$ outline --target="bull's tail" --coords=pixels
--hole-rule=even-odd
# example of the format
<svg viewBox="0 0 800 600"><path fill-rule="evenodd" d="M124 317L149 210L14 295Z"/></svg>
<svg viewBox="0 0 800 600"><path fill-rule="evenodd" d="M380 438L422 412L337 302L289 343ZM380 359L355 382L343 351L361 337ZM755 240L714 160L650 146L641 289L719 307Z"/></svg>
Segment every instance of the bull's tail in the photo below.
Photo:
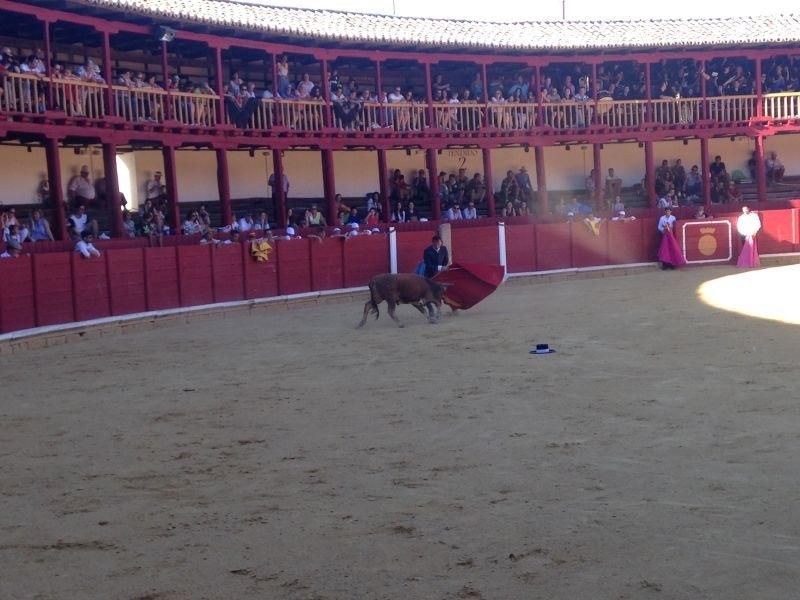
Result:
<svg viewBox="0 0 800 600"><path fill-rule="evenodd" d="M379 318L379 308L378 304L375 300L375 293L374 288L375 282L371 280L369 284L370 296L370 301L371 307L374 311L376 315L375 319L378 320Z"/></svg>

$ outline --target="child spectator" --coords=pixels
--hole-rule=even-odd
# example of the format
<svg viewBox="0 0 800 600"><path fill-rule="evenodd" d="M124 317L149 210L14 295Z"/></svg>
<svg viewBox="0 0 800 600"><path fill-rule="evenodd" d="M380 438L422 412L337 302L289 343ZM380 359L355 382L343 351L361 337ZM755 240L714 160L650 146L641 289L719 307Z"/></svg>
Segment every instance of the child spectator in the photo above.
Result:
<svg viewBox="0 0 800 600"><path fill-rule="evenodd" d="M99 257L100 255L100 251L96 249L92 242L94 237L90 230L84 230L81 234L81 238L77 243L75 247L75 252L80 253L84 258Z"/></svg>

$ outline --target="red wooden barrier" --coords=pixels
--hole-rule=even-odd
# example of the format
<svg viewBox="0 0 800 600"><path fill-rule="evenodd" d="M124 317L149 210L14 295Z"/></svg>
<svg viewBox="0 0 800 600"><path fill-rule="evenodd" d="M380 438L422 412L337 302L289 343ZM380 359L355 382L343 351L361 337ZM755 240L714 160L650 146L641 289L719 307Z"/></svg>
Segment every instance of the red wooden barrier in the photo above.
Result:
<svg viewBox="0 0 800 600"><path fill-rule="evenodd" d="M159 310L179 307L181 304L177 270L177 252L175 246L166 248L148 248L144 250L145 265L146 287L148 302L148 310Z"/></svg>
<svg viewBox="0 0 800 600"><path fill-rule="evenodd" d="M242 244L222 244L212 248L213 272L213 292L214 302L236 301L244 299L243 273L244 269L242 257ZM249 243L243 245L249 247ZM179 252L185 250L181 248Z"/></svg>
<svg viewBox="0 0 800 600"><path fill-rule="evenodd" d="M304 293L311 291L310 249L308 245L312 242L306 238L299 240L281 240L276 243L278 247L278 288L281 295Z"/></svg>
<svg viewBox="0 0 800 600"><path fill-rule="evenodd" d="M106 259L101 257L84 258L81 254L73 253L71 255L74 288L75 314L75 319L79 321L108 317L111 313L109 298L108 278L106 268Z"/></svg>
<svg viewBox="0 0 800 600"><path fill-rule="evenodd" d="M424 249L430 245L432 237L435 235L435 231L427 230L422 231L398 231L397 236L398 272L403 273L411 273L415 272L418 265L422 260Z"/></svg>
<svg viewBox="0 0 800 600"><path fill-rule="evenodd" d="M624 222L616 221L610 221L601 225L608 228L608 264L614 265L646 262L651 259L645 256L644 243L642 233L643 220L639 219L635 221Z"/></svg>
<svg viewBox="0 0 800 600"><path fill-rule="evenodd" d="M658 249L661 242L661 235L657 228L658 223L658 219L654 218L641 218L643 256L644 262L652 262L657 261Z"/></svg>
<svg viewBox="0 0 800 600"><path fill-rule="evenodd" d="M374 275L388 272L390 268L389 261L389 245L388 236L375 234L371 236L362 236L346 239L344 243L344 281L345 287L352 287L365 286Z"/></svg>
<svg viewBox="0 0 800 600"><path fill-rule="evenodd" d="M144 260L144 250L136 248L111 251L104 254L107 261L107 271L109 278L109 287L111 310L111 315L122 315L147 311L147 299Z"/></svg>
<svg viewBox="0 0 800 600"><path fill-rule="evenodd" d="M277 242L269 242L272 249L266 262L258 262L250 255L250 244L242 244L242 258L244 267L245 295L247 299L271 297L278 295L277 261Z"/></svg>
<svg viewBox="0 0 800 600"><path fill-rule="evenodd" d="M797 209L789 209L785 210L778 210L762 211L758 213L763 227L757 239L758 249L761 254L786 253L793 252L797 239ZM735 225L736 221L734 218L731 222Z"/></svg>
<svg viewBox="0 0 800 600"><path fill-rule="evenodd" d="M507 268L509 273L531 272L536 270L536 253L535 226L531 224L523 224L519 225L506 225L506 242Z"/></svg>
<svg viewBox="0 0 800 600"><path fill-rule="evenodd" d="M497 225L488 227L464 227L451 229L452 249L452 260L456 262L483 264L499 264L499 254L498 231Z"/></svg>
<svg viewBox="0 0 800 600"><path fill-rule="evenodd" d="M0 260L0 313L0 333L30 328L36 325L32 256L22 256L16 259L8 259Z"/></svg>
<svg viewBox="0 0 800 600"><path fill-rule="evenodd" d="M572 267L571 246L571 223L559 223L557 224L548 224L536 225L536 241L537 265L539 270L547 270L564 269Z"/></svg>
<svg viewBox="0 0 800 600"><path fill-rule="evenodd" d="M573 223L571 235L572 266L578 268L603 265L607 263L608 234L610 229L605 221L598 226L598 236L593 233L585 222L580 220Z"/></svg>
<svg viewBox="0 0 800 600"><path fill-rule="evenodd" d="M181 306L190 306L208 304L214 302L212 283L211 245L199 245L192 246L177 246L177 259L179 282L181 293Z"/></svg>
<svg viewBox="0 0 800 600"><path fill-rule="evenodd" d="M312 242L310 244L313 291L337 289L345 287L343 267L343 254L345 242L342 238L330 238Z"/></svg>
<svg viewBox="0 0 800 600"><path fill-rule="evenodd" d="M73 298L73 282L70 253L46 253L33 255L35 302L37 326L50 325L75 321L75 316Z"/></svg>

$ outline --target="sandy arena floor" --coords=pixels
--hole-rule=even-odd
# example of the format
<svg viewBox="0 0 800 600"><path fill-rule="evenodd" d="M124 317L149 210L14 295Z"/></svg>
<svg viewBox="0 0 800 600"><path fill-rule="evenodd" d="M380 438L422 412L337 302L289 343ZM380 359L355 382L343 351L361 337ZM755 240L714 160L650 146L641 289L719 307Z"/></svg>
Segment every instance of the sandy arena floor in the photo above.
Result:
<svg viewBox="0 0 800 600"><path fill-rule="evenodd" d="M728 267L549 283L514 283L472 310L430 327L410 306L398 310L407 327L398 330L385 315L356 332L362 302L263 312L76 343L2 358L0 410L0 599L191 599L668 599L781 600L799 597L800 545L798 327L715 310L697 300L696 287L707 280L734 272ZM529 357L530 344L545 341L559 350L552 356Z"/></svg>

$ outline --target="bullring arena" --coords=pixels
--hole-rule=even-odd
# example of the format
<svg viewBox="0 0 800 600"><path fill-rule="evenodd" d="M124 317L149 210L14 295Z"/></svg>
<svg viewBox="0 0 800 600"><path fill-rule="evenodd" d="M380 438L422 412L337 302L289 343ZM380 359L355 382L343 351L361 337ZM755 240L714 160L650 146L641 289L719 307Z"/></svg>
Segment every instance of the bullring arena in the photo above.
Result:
<svg viewBox="0 0 800 600"><path fill-rule="evenodd" d="M781 600L796 597L800 571L796 473L798 430L796 359L800 267L800 22L795 16L732 17L672 20L479 22L285 8L231 0L57 0L0 0L0 458L0 599L575 600L592 599ZM382 314L357 330L375 276L416 273L445 284L445 302L475 304L429 322L408 304L397 308L403 329ZM415 289L439 289L418 277Z"/></svg>

